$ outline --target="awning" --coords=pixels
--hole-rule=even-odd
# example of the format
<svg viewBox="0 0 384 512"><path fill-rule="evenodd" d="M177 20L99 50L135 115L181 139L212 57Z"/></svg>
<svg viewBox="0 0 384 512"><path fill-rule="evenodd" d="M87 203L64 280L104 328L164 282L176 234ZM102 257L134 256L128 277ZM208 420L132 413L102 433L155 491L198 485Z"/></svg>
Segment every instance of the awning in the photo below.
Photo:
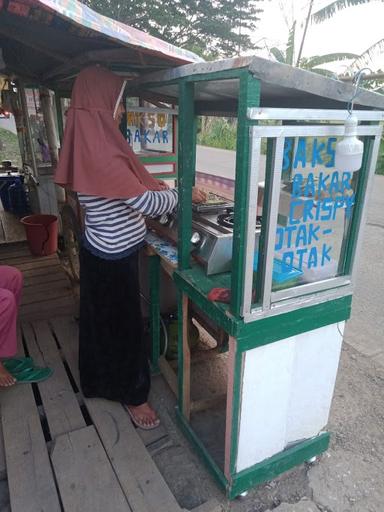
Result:
<svg viewBox="0 0 384 512"><path fill-rule="evenodd" d="M113 69L127 75L136 76L141 73L176 66L183 64L203 61L200 57L193 53L177 47L134 28L99 14L75 0L0 0L0 73L14 73L27 79L49 85L59 81L63 87L70 86L71 79L85 65L98 62L106 64Z"/></svg>

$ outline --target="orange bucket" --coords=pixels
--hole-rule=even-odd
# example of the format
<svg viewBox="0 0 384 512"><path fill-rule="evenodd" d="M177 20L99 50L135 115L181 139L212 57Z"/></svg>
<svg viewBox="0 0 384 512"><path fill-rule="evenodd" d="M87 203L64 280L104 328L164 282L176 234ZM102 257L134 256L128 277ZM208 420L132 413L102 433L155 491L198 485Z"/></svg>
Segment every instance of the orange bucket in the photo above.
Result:
<svg viewBox="0 0 384 512"><path fill-rule="evenodd" d="M32 215L22 218L20 222L25 226L26 232L26 236L30 251L33 255L40 256L45 256L53 254L57 252L58 232L58 221L56 216L52 215L38 214L40 215Z"/></svg>

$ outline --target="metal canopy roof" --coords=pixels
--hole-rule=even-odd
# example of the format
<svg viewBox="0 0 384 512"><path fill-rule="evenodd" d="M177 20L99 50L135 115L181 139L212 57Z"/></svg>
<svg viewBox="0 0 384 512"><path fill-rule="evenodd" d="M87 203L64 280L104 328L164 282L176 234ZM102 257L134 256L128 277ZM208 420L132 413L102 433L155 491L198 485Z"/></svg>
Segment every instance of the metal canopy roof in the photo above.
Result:
<svg viewBox="0 0 384 512"><path fill-rule="evenodd" d="M154 96L178 104L178 80L188 77L192 82L194 76L199 80L195 84L195 95L198 113L223 113L234 114L237 110L237 100L239 92L239 79L219 79L220 74L232 70L248 69L256 78L260 79L261 87L260 106L278 108L300 108L345 109L355 90L352 84L333 79L311 72L258 57L242 57L226 60L186 65L177 68L150 74L133 81L130 85L130 90L134 92L146 90ZM373 109L384 110L384 95L361 89L355 101L355 109ZM211 81L200 81L201 77L206 73L211 75ZM218 80L214 80L214 73L218 73Z"/></svg>
<svg viewBox="0 0 384 512"><path fill-rule="evenodd" d="M0 0L0 74L14 74L27 80L49 85L59 82L60 88L69 89L74 75L83 67L89 64L100 62L124 74L135 76L139 73L172 67L190 62L202 62L201 58L191 52L181 49L143 32L96 13L76 0Z"/></svg>

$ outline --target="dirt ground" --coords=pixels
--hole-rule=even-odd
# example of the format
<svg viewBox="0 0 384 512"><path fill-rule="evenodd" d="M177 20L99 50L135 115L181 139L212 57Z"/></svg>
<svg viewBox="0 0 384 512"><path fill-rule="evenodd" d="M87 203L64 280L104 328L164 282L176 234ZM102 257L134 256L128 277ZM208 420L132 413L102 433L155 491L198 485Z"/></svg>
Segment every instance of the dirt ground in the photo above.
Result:
<svg viewBox="0 0 384 512"><path fill-rule="evenodd" d="M154 379L153 400L159 405L160 413L170 435L170 445L153 456L181 506L190 509L215 496L225 511L242 512L261 512L273 510L279 512L382 512L384 508L384 481L383 477L384 441L384 368L379 364L373 364L369 358L361 355L345 341L342 355L328 429L332 433L330 449L314 464L297 467L278 478L250 491L247 497L228 502L176 426L174 414L174 397L160 376Z"/></svg>

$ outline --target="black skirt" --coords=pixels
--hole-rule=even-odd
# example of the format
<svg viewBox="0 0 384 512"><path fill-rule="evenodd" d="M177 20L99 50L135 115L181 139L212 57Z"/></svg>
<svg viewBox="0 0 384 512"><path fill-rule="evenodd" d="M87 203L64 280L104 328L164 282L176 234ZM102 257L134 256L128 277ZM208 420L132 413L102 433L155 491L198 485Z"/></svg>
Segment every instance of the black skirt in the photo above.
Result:
<svg viewBox="0 0 384 512"><path fill-rule="evenodd" d="M129 405L139 405L147 401L150 385L150 375L147 355L143 337L143 325L140 304L140 298L138 264L138 251L124 258L117 260L108 260L97 257L83 247L80 254L80 318L79 341L79 364L81 387L85 397L99 397L122 402Z"/></svg>

